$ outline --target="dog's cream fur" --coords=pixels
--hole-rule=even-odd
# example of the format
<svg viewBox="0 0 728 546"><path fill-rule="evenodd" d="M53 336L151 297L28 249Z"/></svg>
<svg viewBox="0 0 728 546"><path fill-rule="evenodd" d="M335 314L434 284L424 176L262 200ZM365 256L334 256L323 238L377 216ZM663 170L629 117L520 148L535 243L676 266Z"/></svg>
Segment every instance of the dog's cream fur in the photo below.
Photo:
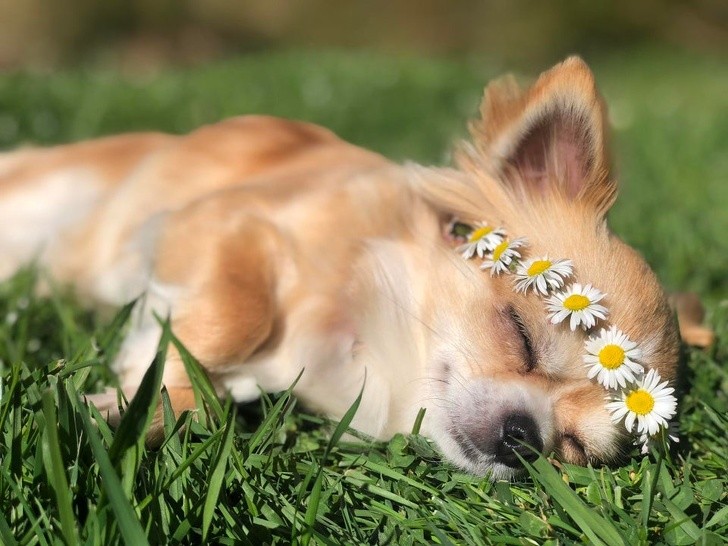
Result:
<svg viewBox="0 0 728 546"><path fill-rule="evenodd" d="M284 390L305 369L296 389L298 396L315 409L340 418L366 383L362 404L353 426L379 439L410 430L420 407L428 408L421 430L436 441L446 457L469 471L510 477L515 470L495 454L503 440L503 420L516 413L533 419L545 453L555 449L566 461L609 460L617 456L626 439L621 426L613 425L604 407L604 388L588 380L582 359L584 335L551 325L538 297L514 293L509 277L492 277L454 252L443 228L455 216L465 222L485 219L529 240L529 253L573 259L578 282L591 283L607 294L610 319L643 348L645 365L673 380L678 358L678 334L672 313L656 278L638 254L610 233L604 216L617 195L605 148L605 113L588 67L573 57L543 74L531 88L522 91L512 78L493 83L486 90L479 121L472 125L472 141L461 148L455 170L395 165L380 156L345 143L324 129L305 124L258 116L231 119L182 136L140 133L45 149L24 150L0 156L0 248L5 276L35 255L57 280L74 285L82 298L100 305L118 305L142 295L136 319L115 366L123 390L131 397L153 356L161 332L153 313L171 316L173 330L204 366L218 391L243 402L257 397L259 390ZM177 353L170 352L163 377L176 412L195 407L190 384ZM536 367L528 371L522 333L513 318L518 317L530 334ZM116 412L116 395L94 399L110 413Z"/></svg>

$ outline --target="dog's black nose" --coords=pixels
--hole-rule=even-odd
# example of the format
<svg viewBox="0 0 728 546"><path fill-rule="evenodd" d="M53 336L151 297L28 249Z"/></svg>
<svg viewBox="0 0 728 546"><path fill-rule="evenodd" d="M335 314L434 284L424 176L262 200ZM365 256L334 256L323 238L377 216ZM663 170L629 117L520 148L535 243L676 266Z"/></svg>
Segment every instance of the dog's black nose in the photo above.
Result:
<svg viewBox="0 0 728 546"><path fill-rule="evenodd" d="M502 439L496 448L495 461L515 469L521 466L521 462L516 454L520 455L524 460L531 462L535 460L543 448L543 442L537 424L532 417L522 414L511 414L506 416L503 425Z"/></svg>

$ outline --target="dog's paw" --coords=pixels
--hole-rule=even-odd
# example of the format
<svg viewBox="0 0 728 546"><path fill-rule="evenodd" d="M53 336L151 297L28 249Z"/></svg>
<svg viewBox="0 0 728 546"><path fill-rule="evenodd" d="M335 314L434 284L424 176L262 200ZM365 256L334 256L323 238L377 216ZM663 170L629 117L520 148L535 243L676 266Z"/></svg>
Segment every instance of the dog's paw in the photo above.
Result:
<svg viewBox="0 0 728 546"><path fill-rule="evenodd" d="M124 402L119 398L119 391L114 388L107 388L104 392L92 394L84 394L83 397L86 402L94 405L105 420L113 427L118 426L121 419L121 409L119 404Z"/></svg>

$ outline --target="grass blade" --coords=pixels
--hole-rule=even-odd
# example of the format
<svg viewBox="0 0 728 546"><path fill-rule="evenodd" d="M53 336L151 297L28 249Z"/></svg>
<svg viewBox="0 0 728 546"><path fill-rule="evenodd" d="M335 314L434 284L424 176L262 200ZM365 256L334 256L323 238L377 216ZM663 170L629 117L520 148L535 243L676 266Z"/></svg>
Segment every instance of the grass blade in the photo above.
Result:
<svg viewBox="0 0 728 546"><path fill-rule="evenodd" d="M102 351L108 351L113 344L121 337L120 333L129 320L134 309L139 299L135 299L123 306L115 315L110 324L105 328L105 332L99 339L98 344Z"/></svg>
<svg viewBox="0 0 728 546"><path fill-rule="evenodd" d="M165 330L165 335L168 335L178 353L193 386L198 408L203 412L205 405L211 409L215 417L221 422L225 420L224 412L218 395L204 369L197 360L186 348L170 329L168 322L162 322ZM201 420L205 413L198 416Z"/></svg>
<svg viewBox="0 0 728 546"><path fill-rule="evenodd" d="M114 465L118 464L127 449L139 443L152 421L158 405L166 355L166 347L167 341L163 334L159 351L151 365L147 370L136 393L123 415L108 454L109 458Z"/></svg>
<svg viewBox="0 0 728 546"><path fill-rule="evenodd" d="M117 523L125 543L136 546L143 546L149 544L143 529L137 517L131 504L124 494L120 479L99 437L88 411L83 403L79 403L78 408L84 429L88 437L90 445L101 475L101 484L108 497L110 505L116 517Z"/></svg>
<svg viewBox="0 0 728 546"><path fill-rule="evenodd" d="M67 544L74 545L78 543L78 537L75 518L73 512L71 494L61 453L57 425L57 419L54 395L51 391L47 390L42 393L42 410L45 422L42 440L43 450L43 463L57 503L61 526L61 531Z"/></svg>
<svg viewBox="0 0 728 546"><path fill-rule="evenodd" d="M426 408L420 408L417 415L412 428L411 433L413 435L418 435L420 431L422 423L424 419L426 412Z"/></svg>
<svg viewBox="0 0 728 546"><path fill-rule="evenodd" d="M662 458L660 454L655 465L651 467L653 470L647 469L643 478L642 492L643 498L641 514L642 526L646 529L649 525L650 516L652 509L656 488L662 467Z"/></svg>
<svg viewBox="0 0 728 546"><path fill-rule="evenodd" d="M2 539L2 544L8 546L15 546L18 544L3 513L0 510L0 539Z"/></svg>
<svg viewBox="0 0 728 546"><path fill-rule="evenodd" d="M324 468L331 451L338 442L349 427L358 409L361 402L364 390L363 385L360 393L337 425L326 447L320 462L318 472L310 495L308 501L308 506L304 518L306 526L300 540L302 546L307 546L311 540L317 518L318 510L321 498Z"/></svg>
<svg viewBox="0 0 728 546"><path fill-rule="evenodd" d="M523 461L532 478L543 486L545 490L565 511L587 537L590 543L605 546L615 546L627 543L612 522L601 516L588 506L579 497L562 479L546 458L541 456L532 464Z"/></svg>
<svg viewBox="0 0 728 546"><path fill-rule="evenodd" d="M207 542L207 536L223 482L228 462L230 458L230 453L235 425L235 411L228 407L228 418L225 424L225 432L221 446L217 454L216 459L209 477L208 486L203 511L203 523L202 527L203 543Z"/></svg>
<svg viewBox="0 0 728 546"><path fill-rule="evenodd" d="M247 443L247 449L248 453L252 453L260 448L264 447L266 441L275 430L275 424L284 418L287 412L291 410L295 400L292 393L303 372L301 372L291 386L285 391L280 396L276 403L268 410L264 419L250 438Z"/></svg>

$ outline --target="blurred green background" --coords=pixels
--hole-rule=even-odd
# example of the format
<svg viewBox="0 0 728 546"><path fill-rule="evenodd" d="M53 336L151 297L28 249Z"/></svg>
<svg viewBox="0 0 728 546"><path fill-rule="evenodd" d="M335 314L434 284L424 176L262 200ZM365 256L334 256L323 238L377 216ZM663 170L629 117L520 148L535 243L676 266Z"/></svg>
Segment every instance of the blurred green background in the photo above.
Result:
<svg viewBox="0 0 728 546"><path fill-rule="evenodd" d="M448 55L484 53L509 65L541 65L575 50L585 54L606 50L624 49L648 43L669 45L704 52L728 52L728 3L723 0L554 0L547 2L535 0L379 0L357 1L307 0L0 0L0 67L49 66L85 59L110 58L136 71L168 62L196 62L236 52L275 48L310 47L363 47L387 52Z"/></svg>
<svg viewBox="0 0 728 546"><path fill-rule="evenodd" d="M329 127L345 138L399 160L412 159L427 163L447 163L452 143L466 133L466 120L475 115L484 83L508 70L529 78L571 53L580 53L591 65L609 106L622 194L610 217L616 232L643 252L670 290L696 290L711 304L728 298L728 4L725 0L499 1L374 0L369 2L178 0L0 0L0 150L26 143L56 143L123 131L149 129L184 132L202 124L245 113L266 113L316 122Z"/></svg>

